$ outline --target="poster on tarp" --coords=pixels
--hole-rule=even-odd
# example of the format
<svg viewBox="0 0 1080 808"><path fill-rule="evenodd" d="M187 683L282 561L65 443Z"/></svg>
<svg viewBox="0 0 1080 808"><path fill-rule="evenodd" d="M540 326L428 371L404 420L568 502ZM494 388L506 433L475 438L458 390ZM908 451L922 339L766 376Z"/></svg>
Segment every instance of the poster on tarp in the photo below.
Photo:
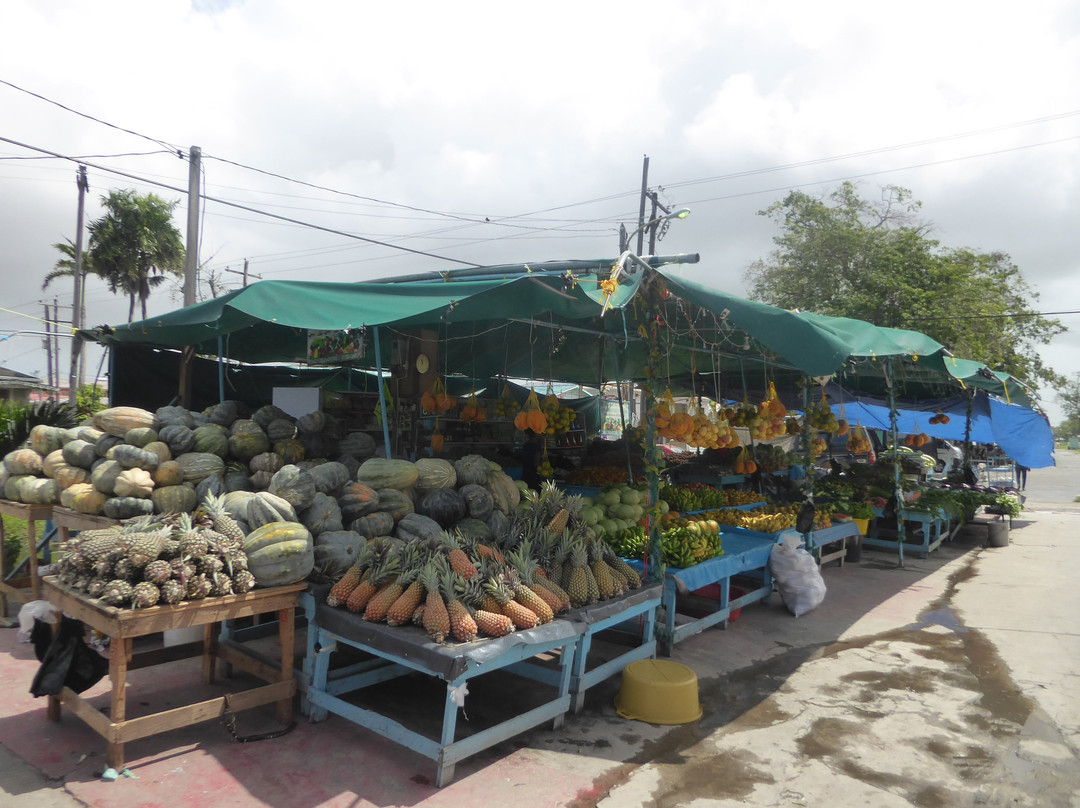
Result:
<svg viewBox="0 0 1080 808"><path fill-rule="evenodd" d="M335 364L364 358L365 353L364 328L338 330L308 330L307 347L307 362L313 364Z"/></svg>

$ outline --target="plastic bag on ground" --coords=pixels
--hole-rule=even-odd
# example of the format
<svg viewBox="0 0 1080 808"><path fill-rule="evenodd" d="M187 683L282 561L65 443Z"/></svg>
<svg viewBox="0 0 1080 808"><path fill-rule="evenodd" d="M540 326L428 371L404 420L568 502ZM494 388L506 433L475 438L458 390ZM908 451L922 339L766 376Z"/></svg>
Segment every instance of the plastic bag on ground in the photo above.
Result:
<svg viewBox="0 0 1080 808"><path fill-rule="evenodd" d="M18 613L19 627L16 636L19 643L30 643L36 618L50 624L56 622L54 607L46 600L35 600L23 604Z"/></svg>
<svg viewBox="0 0 1080 808"><path fill-rule="evenodd" d="M32 636L36 655L42 663L32 681L30 691L36 697L48 695L59 695L65 686L78 694L95 684L109 672L109 661L90 648L82 639L86 629L81 622L73 618L63 617L59 631L53 636L51 626L40 620L35 621Z"/></svg>
<svg viewBox="0 0 1080 808"><path fill-rule="evenodd" d="M801 546L801 537L793 532L785 535L782 541L773 546L770 555L769 567L784 604L794 616L798 617L814 609L825 599L826 587L817 564L812 555Z"/></svg>

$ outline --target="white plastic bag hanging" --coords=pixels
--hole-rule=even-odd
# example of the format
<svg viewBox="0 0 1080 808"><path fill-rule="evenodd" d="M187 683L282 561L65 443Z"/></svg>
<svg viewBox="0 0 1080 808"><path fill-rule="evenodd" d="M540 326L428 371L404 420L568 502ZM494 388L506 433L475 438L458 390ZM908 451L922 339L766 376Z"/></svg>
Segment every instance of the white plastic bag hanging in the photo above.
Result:
<svg viewBox="0 0 1080 808"><path fill-rule="evenodd" d="M52 624L56 622L55 609L48 600L36 600L24 604L20 609L18 614L19 626L16 636L19 643L29 643L30 641L35 619L39 619L47 623Z"/></svg>
<svg viewBox="0 0 1080 808"><path fill-rule="evenodd" d="M817 564L812 555L802 547L799 534L791 532L784 535L781 541L773 546L770 555L769 565L781 597L785 605L794 616L798 617L814 609L825 599L826 587Z"/></svg>

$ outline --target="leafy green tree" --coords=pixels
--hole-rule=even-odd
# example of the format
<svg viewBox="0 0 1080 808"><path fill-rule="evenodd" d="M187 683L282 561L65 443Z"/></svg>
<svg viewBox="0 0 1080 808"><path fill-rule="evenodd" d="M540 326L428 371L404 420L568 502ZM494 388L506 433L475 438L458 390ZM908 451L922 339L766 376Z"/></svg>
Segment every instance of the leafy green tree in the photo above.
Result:
<svg viewBox="0 0 1080 808"><path fill-rule="evenodd" d="M90 385L84 385L76 391L76 408L78 421L82 422L94 414L106 408L105 392L99 385L94 384Z"/></svg>
<svg viewBox="0 0 1080 808"><path fill-rule="evenodd" d="M1065 438L1080 434L1080 372L1069 378L1058 388L1059 398L1065 417L1064 421L1055 428L1055 434Z"/></svg>
<svg viewBox="0 0 1080 808"><path fill-rule="evenodd" d="M944 247L930 236L932 226L918 219L921 203L913 200L909 190L888 185L877 203L861 198L852 183L844 183L823 199L796 190L759 214L771 218L781 229L769 258L751 264L746 273L751 298L789 309L798 308L829 315L857 318L883 326L916 330L938 340L958 356L979 361L1037 387L1041 381L1058 387L1065 380L1042 362L1035 349L1066 330L1060 321L1039 315L1030 305L1039 298L1007 254Z"/></svg>
<svg viewBox="0 0 1080 808"><path fill-rule="evenodd" d="M90 239L88 251L93 271L105 280L111 292L126 294L130 300L128 322L133 320L137 301L141 306L142 319L147 318L147 301L152 289L164 283L168 275L182 277L185 253L180 233L172 222L172 213L179 202L168 202L152 193L143 195L130 190L110 191L101 201L107 213L89 224Z"/></svg>

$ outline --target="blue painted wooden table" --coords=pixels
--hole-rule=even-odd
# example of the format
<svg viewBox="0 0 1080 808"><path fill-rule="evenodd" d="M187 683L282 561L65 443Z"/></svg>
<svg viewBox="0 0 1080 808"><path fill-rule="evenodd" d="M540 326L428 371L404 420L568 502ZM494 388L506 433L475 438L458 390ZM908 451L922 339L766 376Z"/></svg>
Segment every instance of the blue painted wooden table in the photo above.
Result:
<svg viewBox="0 0 1080 808"><path fill-rule="evenodd" d="M914 552L921 558L928 558L930 553L937 548L955 532L951 530L951 521L942 509L931 512L903 509L899 512L905 523L905 536L915 540L904 542L904 550ZM883 538L879 535L883 512L881 509L874 509L878 518L873 521L869 535L863 539L863 544L870 547L898 550L899 543L897 538Z"/></svg>

